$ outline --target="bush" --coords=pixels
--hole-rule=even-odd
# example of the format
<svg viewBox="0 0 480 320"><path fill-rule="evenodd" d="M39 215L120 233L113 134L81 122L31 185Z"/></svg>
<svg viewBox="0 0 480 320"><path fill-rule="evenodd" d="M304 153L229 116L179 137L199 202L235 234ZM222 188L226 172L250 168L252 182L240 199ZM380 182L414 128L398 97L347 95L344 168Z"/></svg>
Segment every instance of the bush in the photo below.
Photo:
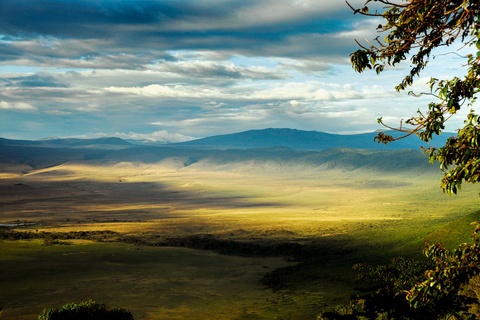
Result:
<svg viewBox="0 0 480 320"><path fill-rule="evenodd" d="M353 267L360 273L357 281L358 287L355 289L361 293L351 298L350 306L343 306L332 312L324 312L318 316L318 320L359 319L428 319L428 315L421 310L416 310L411 308L406 298L407 291L417 282L423 278L426 271L432 266L426 262L402 258L394 258L389 265L372 266L367 264L358 264Z"/></svg>
<svg viewBox="0 0 480 320"><path fill-rule="evenodd" d="M422 262L400 258L394 259L390 265L382 266L357 265L356 269L361 272L361 278L365 294L359 295L352 299L349 306L344 306L332 312L324 312L318 316L319 320L358 319L387 319L391 320L422 319L445 319L468 320L480 318L480 305L479 301L480 293L480 224L474 222L475 228L472 237L474 243L462 243L456 250L448 250L440 244L427 245L424 250L425 256L430 260L430 264Z"/></svg>
<svg viewBox="0 0 480 320"><path fill-rule="evenodd" d="M105 304L100 304L92 300L86 301L78 304L74 303L68 303L64 305L59 309L52 308L50 309L44 309L38 317L38 320L111 320L134 320L133 315L128 311L122 308L113 308L108 310Z"/></svg>

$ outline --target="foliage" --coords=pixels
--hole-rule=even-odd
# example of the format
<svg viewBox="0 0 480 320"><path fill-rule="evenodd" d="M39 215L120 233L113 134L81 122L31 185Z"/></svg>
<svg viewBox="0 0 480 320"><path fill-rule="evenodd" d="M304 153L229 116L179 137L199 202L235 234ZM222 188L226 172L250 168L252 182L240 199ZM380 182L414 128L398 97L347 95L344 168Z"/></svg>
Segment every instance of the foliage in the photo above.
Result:
<svg viewBox="0 0 480 320"><path fill-rule="evenodd" d="M57 309L54 308L50 309L44 309L38 317L38 320L96 320L100 319L105 320L133 320L134 318L130 312L121 308L113 308L108 310L105 304L100 304L92 300L86 301L78 304L74 303L68 303Z"/></svg>
<svg viewBox="0 0 480 320"><path fill-rule="evenodd" d="M422 308L438 314L444 314L455 313L457 317L472 318L476 318L468 313L469 305L479 300L470 299L466 296L461 294L463 288L470 282L472 278L480 273L480 225L475 222L475 229L472 235L473 243L469 244L465 243L461 244L458 248L452 251L445 248L440 244L427 245L424 251L426 257L435 262L435 268L426 273L426 280L417 284L409 290L406 297L410 304L414 308Z"/></svg>
<svg viewBox="0 0 480 320"><path fill-rule="evenodd" d="M110 242L122 240L122 235L116 232L108 230L94 231L81 231L59 232L33 231L21 231L11 227L0 227L0 240L10 240L43 239L45 245L60 244L65 244L69 243L61 240L81 239L102 242Z"/></svg>
<svg viewBox="0 0 480 320"><path fill-rule="evenodd" d="M392 319L417 319L425 318L424 310L416 310L411 308L405 297L407 292L414 284L422 279L426 270L432 265L428 263L411 259L394 258L389 265L374 266L366 264L358 264L353 267L360 273L358 281L359 285L357 289L361 293L352 298L349 306L339 308L333 312L324 312L318 318L319 320L346 319L375 319L379 318Z"/></svg>
<svg viewBox="0 0 480 320"><path fill-rule="evenodd" d="M403 90L412 85L415 79L428 64L435 49L444 46L450 46L459 40L466 46L476 47L476 55L469 54L464 57L467 71L463 79L456 77L447 80L430 78L430 94L438 100L429 104L426 111L420 111L405 122L413 127L406 129L402 127L396 128L384 124L382 118L377 120L388 128L404 132L404 136L396 138L384 133L377 135L378 142L387 143L415 133L424 141L430 141L433 135L439 135L445 127L445 122L464 106L472 108L480 88L480 2L471 0L415 0L396 2L385 0L367 0L361 9L352 8L355 13L382 18L386 23L378 25L378 30L387 34L383 40L378 37L367 45L360 44L360 49L350 55L351 62L356 72L362 72L367 69L373 69L379 74L388 66L394 66L410 58L410 71L396 87L398 91ZM480 180L480 165L478 143L480 124L477 114L471 109L464 127L460 129L457 137L450 137L444 146L427 150L431 161L438 161L444 173L442 188L446 193L456 193L462 182L476 182ZM371 5L383 4L383 11L370 12Z"/></svg>
<svg viewBox="0 0 480 320"><path fill-rule="evenodd" d="M124 234L108 230L96 231L74 231L66 232L24 231L16 230L11 227L0 227L0 240L42 239L45 246L56 245L70 245L71 243L63 240L81 239L102 242L122 242L136 245L153 246L183 247L204 250L210 250L222 254L226 254L244 256L281 256L298 258L303 255L308 255L308 249L305 245L290 241L267 243L263 244L255 241L242 241L226 239L221 239L210 234L198 234L174 237L161 237L157 234L153 235L146 233L141 237Z"/></svg>
<svg viewBox="0 0 480 320"><path fill-rule="evenodd" d="M410 58L410 71L396 87L397 91L404 90L413 84L414 80L428 64L435 49L444 46L450 46L459 41L465 46L476 47L476 55L469 54L464 57L467 70L463 78L454 77L450 79L430 79L430 94L438 100L429 103L426 111L420 111L405 122L412 127L406 128L396 128L386 125L381 118L377 121L390 129L405 132L403 136L397 138L385 133L380 133L376 138L377 142L388 143L416 133L422 141L429 142L434 135L439 135L445 128L445 122L463 107L472 108L480 89L480 2L471 0L414 0L395 2L388 0L366 0L363 8L356 9L349 5L355 12L363 15L383 18L385 24L380 24L377 29L387 35L382 41L378 37L367 45L359 44L360 49L350 55L353 68L359 73L372 68L379 74L388 66L395 66ZM466 287L480 271L480 226L476 224L472 244L461 244L456 250L450 251L439 244L427 245L424 251L425 256L433 262L435 267L425 273L424 280L416 283L409 289L392 286L388 277L399 278L386 267L369 268L369 277L375 280L377 291L366 299L358 300L343 314L357 320L357 315L369 319L415 319L434 318L475 319L471 306L474 302L478 303L478 299L472 299L463 294ZM425 150L429 156L430 162L438 161L445 174L441 185L444 192L456 194L463 181L474 183L480 180L480 156L478 139L480 135L480 119L474 110L470 110L463 127L458 130L457 136L448 138L444 146ZM405 304L381 300L386 296L391 297L403 296L408 304L407 310ZM370 8L379 4L383 5L383 11L370 12ZM343 319L338 312L324 319ZM417 276L406 269L404 276L414 278ZM370 307L373 300L375 308ZM393 310L386 308L393 305Z"/></svg>
<svg viewBox="0 0 480 320"><path fill-rule="evenodd" d="M353 297L349 306L340 308L333 312L324 312L317 318L323 320L344 319L478 319L478 298L466 294L467 287L480 272L480 225L475 223L475 229L472 235L473 243L464 243L451 252L440 244L425 245L424 254L430 260L431 264L408 259L398 258L393 259L390 265L371 266L367 265L358 265L354 268L361 272L360 279L364 285L361 289L367 293Z"/></svg>

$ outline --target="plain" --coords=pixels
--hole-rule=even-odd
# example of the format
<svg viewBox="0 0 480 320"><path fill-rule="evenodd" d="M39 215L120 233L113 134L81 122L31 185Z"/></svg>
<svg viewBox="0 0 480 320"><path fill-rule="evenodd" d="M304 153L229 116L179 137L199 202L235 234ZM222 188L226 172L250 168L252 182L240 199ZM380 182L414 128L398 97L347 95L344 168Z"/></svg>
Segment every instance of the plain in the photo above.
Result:
<svg viewBox="0 0 480 320"><path fill-rule="evenodd" d="M43 307L57 307L67 302L90 299L130 309L137 319L313 319L322 309L345 303L352 291L355 274L350 267L357 262L384 263L394 256L419 257L424 242L441 241L453 246L468 239L469 223L477 219L478 192L473 188L465 188L459 196L447 196L437 187L441 172L352 170L323 168L302 163L284 165L267 161L258 162L212 163L201 161L186 165L183 159L170 158L156 163L122 162L73 162L37 170L14 167L6 168L0 176L1 224L16 224L15 230L34 234L79 231L111 231L146 241L141 243L105 242L101 243L84 240L59 241L49 245L42 239L0 242L2 253L0 260L1 277L0 304L5 319L32 319ZM212 250L196 250L185 248L193 244L183 240L192 237L212 239L219 247L205 247ZM299 256L290 251L275 253L253 248L277 248L299 243ZM222 251L222 245L243 244L242 251Z"/></svg>

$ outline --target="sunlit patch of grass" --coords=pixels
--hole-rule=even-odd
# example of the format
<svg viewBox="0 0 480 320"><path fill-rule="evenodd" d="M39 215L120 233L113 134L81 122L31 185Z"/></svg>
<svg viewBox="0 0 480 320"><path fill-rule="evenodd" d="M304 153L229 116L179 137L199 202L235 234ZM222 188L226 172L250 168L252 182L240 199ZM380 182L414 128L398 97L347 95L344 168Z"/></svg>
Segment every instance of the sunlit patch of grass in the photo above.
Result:
<svg viewBox="0 0 480 320"><path fill-rule="evenodd" d="M0 179L10 179L15 178L19 176L19 174L11 173L1 173L0 171Z"/></svg>
<svg viewBox="0 0 480 320"><path fill-rule="evenodd" d="M460 216L459 218L446 223L442 226L436 229L431 233L425 237L425 241L429 243L441 243L448 248L452 249L457 248L460 243L468 242L472 242L471 235L474 229L472 222L480 222L480 211L477 211L470 214L464 216Z"/></svg>
<svg viewBox="0 0 480 320"><path fill-rule="evenodd" d="M17 229L38 232L102 231L109 230L137 237L178 237L207 234L222 240L264 243L294 242L313 246L311 259L304 259L301 264L288 263L279 258L243 258L176 248L136 247L124 244L98 244L75 241L69 246L44 246L40 240L1 243L0 269L8 271L2 275L1 305L17 315L9 319L20 319L22 313L35 314L40 306L58 307L64 302L84 300L90 298L131 309L138 319L173 319L181 317L192 319L271 319L276 317L290 319L314 319L317 311L328 305L340 303L348 299L354 275L350 267L357 262L384 263L394 256L419 256L424 241L444 241L455 246L457 241L467 241L471 231L469 223L478 219L478 190L466 186L458 196L444 196L438 186L439 176L427 174L413 177L396 174L380 175L370 172L348 172L324 171L314 168L293 168L291 172L276 168L263 171L230 168L184 167L124 163L111 166L89 166L81 164L67 164L25 175L3 176L0 180L2 190L0 223L34 223ZM273 270L270 280L280 282L284 287L274 293L258 283L264 274Z"/></svg>

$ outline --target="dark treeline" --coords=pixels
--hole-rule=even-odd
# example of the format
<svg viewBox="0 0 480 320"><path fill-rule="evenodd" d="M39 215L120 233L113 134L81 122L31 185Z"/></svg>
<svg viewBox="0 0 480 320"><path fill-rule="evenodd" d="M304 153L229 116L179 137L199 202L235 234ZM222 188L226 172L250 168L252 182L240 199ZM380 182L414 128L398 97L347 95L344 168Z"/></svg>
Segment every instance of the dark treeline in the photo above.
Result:
<svg viewBox="0 0 480 320"><path fill-rule="evenodd" d="M286 240L282 241L262 240L243 240L223 239L211 234L202 234L173 237L167 237L160 234L146 233L136 236L128 235L108 230L100 231L86 231L52 232L29 230L20 230L13 227L0 227L0 240L22 240L39 239L43 240L43 245L70 245L69 240L88 240L98 242L119 242L141 246L180 247L211 251L221 254L248 257L282 257L288 261L297 262L296 264L266 272L259 281L262 285L275 291L293 287L311 279L305 279L302 274L316 274L318 270L318 259L333 255L349 253L352 249L344 246L340 243L324 243L319 240L303 243Z"/></svg>
<svg viewBox="0 0 480 320"><path fill-rule="evenodd" d="M72 240L77 239L90 240L100 242L109 242L116 241L120 240L120 234L112 231L82 231L60 232L32 231L22 231L16 230L10 227L0 227L0 240L20 240L39 239L62 240Z"/></svg>
<svg viewBox="0 0 480 320"><path fill-rule="evenodd" d="M99 242L119 242L145 246L182 247L203 250L208 250L216 252L220 254L244 256L250 257L267 256L271 256L287 257L293 259L299 259L307 254L308 250L307 246L296 242L278 242L242 241L227 239L221 239L209 234L204 234L174 237L163 237L159 235L146 234L142 236L131 236L108 230L100 231L85 231L53 232L29 230L20 230L9 227L0 227L0 240L16 240L43 239L45 245L64 244L69 244L67 240L89 240Z"/></svg>

